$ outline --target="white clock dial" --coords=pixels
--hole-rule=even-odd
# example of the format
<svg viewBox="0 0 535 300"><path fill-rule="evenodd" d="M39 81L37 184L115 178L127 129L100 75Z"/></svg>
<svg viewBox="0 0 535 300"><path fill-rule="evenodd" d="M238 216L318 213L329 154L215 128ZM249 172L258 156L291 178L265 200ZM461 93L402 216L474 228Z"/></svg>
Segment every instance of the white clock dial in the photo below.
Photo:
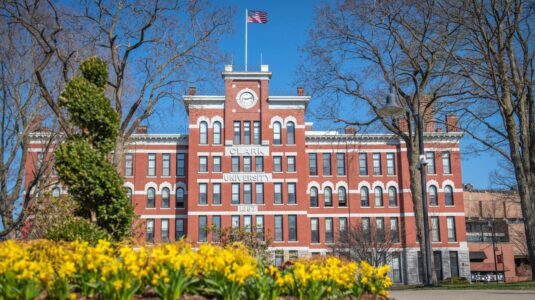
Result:
<svg viewBox="0 0 535 300"><path fill-rule="evenodd" d="M256 103L257 99L256 95L253 90L248 89L244 89L238 94L237 99L238 104L242 107L246 109L252 108Z"/></svg>

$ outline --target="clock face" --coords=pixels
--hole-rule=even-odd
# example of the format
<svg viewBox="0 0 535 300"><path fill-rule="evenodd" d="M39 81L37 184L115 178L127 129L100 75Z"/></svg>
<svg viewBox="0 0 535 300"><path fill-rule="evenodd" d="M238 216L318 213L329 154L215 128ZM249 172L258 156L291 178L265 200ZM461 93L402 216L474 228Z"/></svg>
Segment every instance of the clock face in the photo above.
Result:
<svg viewBox="0 0 535 300"><path fill-rule="evenodd" d="M246 109L248 109L254 106L257 100L256 96L253 91L247 89L242 91L241 91L238 96L238 104L242 107Z"/></svg>

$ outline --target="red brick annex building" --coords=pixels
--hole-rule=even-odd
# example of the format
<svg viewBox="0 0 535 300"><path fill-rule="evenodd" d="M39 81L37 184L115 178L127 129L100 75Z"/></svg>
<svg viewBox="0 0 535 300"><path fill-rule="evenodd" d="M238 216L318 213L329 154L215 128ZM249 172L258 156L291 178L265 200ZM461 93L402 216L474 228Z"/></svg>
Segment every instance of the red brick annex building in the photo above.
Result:
<svg viewBox="0 0 535 300"><path fill-rule="evenodd" d="M189 134L157 134L137 133L132 136L125 159L124 179L137 213L145 223L146 239L156 242L176 240L184 236L196 243L210 242L217 238L204 229L210 226L223 228L232 226L255 227L272 238L273 260L278 263L295 256L325 255L340 231L357 224L391 230L395 240L391 275L396 283L417 284L421 277L414 218L409 186L408 165L404 143L391 134L357 134L351 131L342 134L335 131L312 131L312 124L305 121L305 112L310 98L299 88L296 96L273 96L269 94L269 83L272 74L264 64L259 72L236 72L228 64L222 74L226 94L215 96L196 95L193 87L183 99L189 115ZM459 144L462 134L448 127L444 132L433 128L425 133L428 164L428 187L430 202L431 235L437 279L455 276L470 278L469 257L466 235ZM42 145L34 142L31 153L36 159L42 152ZM457 122L453 115L448 122ZM32 164L28 161L27 170L31 170ZM58 186L54 193L62 192Z"/></svg>

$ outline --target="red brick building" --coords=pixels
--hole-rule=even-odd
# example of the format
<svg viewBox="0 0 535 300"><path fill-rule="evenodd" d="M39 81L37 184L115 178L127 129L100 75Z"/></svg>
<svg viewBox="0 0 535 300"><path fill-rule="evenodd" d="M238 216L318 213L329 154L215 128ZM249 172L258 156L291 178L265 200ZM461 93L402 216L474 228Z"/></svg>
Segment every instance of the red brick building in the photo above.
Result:
<svg viewBox="0 0 535 300"><path fill-rule="evenodd" d="M525 236L523 219L519 196L515 191L481 190L473 190L469 188L464 191L467 237L468 244L470 251L471 281L495 281L497 273L498 280L508 282L529 280L531 276L529 265L527 245Z"/></svg>
<svg viewBox="0 0 535 300"><path fill-rule="evenodd" d="M328 252L340 230L345 230L354 224L370 224L391 231L397 238L393 248L392 275L396 282L414 284L421 278L409 181L405 144L392 134L356 134L350 130L345 133L312 130L312 124L305 121L305 112L310 99L300 87L295 96L274 96L269 94L269 83L272 74L264 64L259 72L236 72L228 65L222 74L226 94L215 96L196 95L194 87L183 97L189 117L189 135L147 134L145 127L132 136L125 159L124 178L137 213L144 222L145 234L148 240L156 242L174 240L185 236L192 241L200 243L214 241L215 236L204 229L210 226L223 228L231 226L254 227L273 238L273 258L277 263L294 256L322 255ZM466 235L459 144L462 134L455 131L456 117L450 115L445 132L428 125L425 136L428 164L428 185L430 204L431 232L436 274L439 279L454 276L470 277ZM32 156L42 151L36 142Z"/></svg>

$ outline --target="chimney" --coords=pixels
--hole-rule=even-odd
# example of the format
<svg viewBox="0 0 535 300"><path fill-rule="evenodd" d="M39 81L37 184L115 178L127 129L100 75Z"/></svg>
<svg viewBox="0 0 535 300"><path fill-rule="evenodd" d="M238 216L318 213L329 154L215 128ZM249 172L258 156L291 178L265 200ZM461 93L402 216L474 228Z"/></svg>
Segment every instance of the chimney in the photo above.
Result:
<svg viewBox="0 0 535 300"><path fill-rule="evenodd" d="M312 131L313 127L313 123L311 122L305 122L305 131Z"/></svg>
<svg viewBox="0 0 535 300"><path fill-rule="evenodd" d="M147 134L148 130L148 126L146 125L138 125L135 129L135 133L138 134Z"/></svg>
<svg viewBox="0 0 535 300"><path fill-rule="evenodd" d="M399 128L402 132L408 132L408 126L407 119L405 117L401 117L397 119L397 124Z"/></svg>
<svg viewBox="0 0 535 300"><path fill-rule="evenodd" d="M38 131L42 129L42 122L43 118L42 115L38 114L35 114L30 121L29 128L30 131L33 132Z"/></svg>
<svg viewBox="0 0 535 300"><path fill-rule="evenodd" d="M304 88L302 87L297 87L297 95L300 96L304 96Z"/></svg>
<svg viewBox="0 0 535 300"><path fill-rule="evenodd" d="M229 64L231 65L225 65L224 67L224 71L227 72L232 72L233 70L233 65Z"/></svg>
<svg viewBox="0 0 535 300"><path fill-rule="evenodd" d="M446 132L457 132L459 131L458 126L458 118L456 114L453 114L449 113L451 114L446 114L445 122L446 124Z"/></svg>
<svg viewBox="0 0 535 300"><path fill-rule="evenodd" d="M344 128L345 135L346 134L350 134L355 135L356 133L356 129L353 127L348 127L350 126Z"/></svg>
<svg viewBox="0 0 535 300"><path fill-rule="evenodd" d="M194 96L196 93L196 87L192 86L190 86L189 89L189 93L187 93L191 96Z"/></svg>

